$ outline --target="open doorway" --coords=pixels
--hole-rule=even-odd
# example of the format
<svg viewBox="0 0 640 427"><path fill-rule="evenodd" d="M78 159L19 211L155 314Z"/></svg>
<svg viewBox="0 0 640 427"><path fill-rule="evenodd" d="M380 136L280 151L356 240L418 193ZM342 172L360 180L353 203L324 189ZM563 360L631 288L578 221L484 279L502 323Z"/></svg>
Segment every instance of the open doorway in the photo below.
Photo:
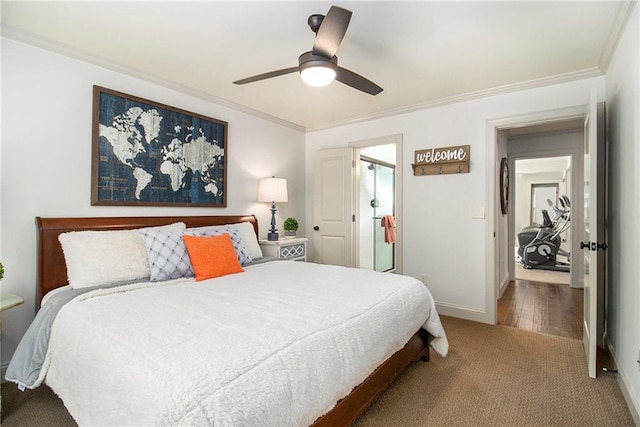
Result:
<svg viewBox="0 0 640 427"><path fill-rule="evenodd" d="M395 216L395 244L380 248L379 253L386 252L391 254L386 262L387 268L381 264L380 271L390 271L402 274L402 162L396 163L396 159L402 159L402 134L398 134L367 140L350 142L348 147L319 150L314 157L313 223L314 237L313 242L314 262L360 268L361 213L363 209L368 222L380 214ZM381 167L380 172L381 177L386 172L394 179L382 179L378 184L391 186L394 193L389 192L387 211L371 212L361 208L359 199L362 172L367 170L372 161ZM393 158L387 158L378 152L382 150L390 151ZM361 154L371 162L361 167ZM369 234L373 235L373 225L368 224ZM368 249L374 244L372 236ZM368 204L376 198L369 197Z"/></svg>
<svg viewBox="0 0 640 427"><path fill-rule="evenodd" d="M497 305L497 322L504 325L581 340L583 331L583 302L581 254L578 249L580 233L571 233L571 222L580 224L582 220L580 187L582 180L582 150L584 138L583 123L582 118L501 131L511 172L511 207L507 216L507 253L504 259L508 264L509 279L501 290ZM575 263L571 256L572 252L578 253Z"/></svg>
<svg viewBox="0 0 640 427"><path fill-rule="evenodd" d="M360 210L359 233L359 267L382 272L391 272L395 270L395 241L390 241L389 234L385 230L386 219L392 218L395 224L395 144L390 144L360 149L360 181L358 198Z"/></svg>
<svg viewBox="0 0 640 427"><path fill-rule="evenodd" d="M367 140L351 142L349 146L355 148L355 212L354 223L355 227L354 240L355 258L353 266L378 271L402 273L402 164L397 160L402 158L402 135L398 134ZM383 219L390 216L395 224L395 242L387 240Z"/></svg>
<svg viewBox="0 0 640 427"><path fill-rule="evenodd" d="M514 178L515 194L513 206L514 210L514 279L521 280L570 285L571 247L571 202L572 198L570 185L571 175L571 156L516 159Z"/></svg>

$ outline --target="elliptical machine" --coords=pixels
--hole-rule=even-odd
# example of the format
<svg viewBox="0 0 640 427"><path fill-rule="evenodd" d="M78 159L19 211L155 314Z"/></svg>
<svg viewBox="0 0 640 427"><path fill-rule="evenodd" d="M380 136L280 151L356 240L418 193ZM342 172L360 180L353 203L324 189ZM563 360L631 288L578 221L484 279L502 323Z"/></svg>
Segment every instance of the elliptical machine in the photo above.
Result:
<svg viewBox="0 0 640 427"><path fill-rule="evenodd" d="M557 206L548 198L547 203L553 210L553 214L550 218L549 224L546 225L534 224L524 227L517 235L518 244L517 253L517 260L522 263L524 248L535 239L541 227L545 227L547 233L553 234L560 228L560 239L557 243L558 247L558 255L565 257L570 263L570 253L560 247L562 241L562 237L561 233L570 228L570 199L565 195L561 195L558 200L561 207ZM551 229L548 225L552 225ZM544 222L544 213L543 220Z"/></svg>
<svg viewBox="0 0 640 427"><path fill-rule="evenodd" d="M554 208L554 221L551 220L547 210L542 210L544 224L537 226L529 226L522 230L518 235L518 254L523 267L529 269L540 269L567 272L570 272L570 253L561 248L562 239L561 234L570 227L570 204L569 200L566 196L562 196L559 201L563 209L557 208L549 199L548 204ZM563 262L557 259L558 254L566 257L567 261Z"/></svg>

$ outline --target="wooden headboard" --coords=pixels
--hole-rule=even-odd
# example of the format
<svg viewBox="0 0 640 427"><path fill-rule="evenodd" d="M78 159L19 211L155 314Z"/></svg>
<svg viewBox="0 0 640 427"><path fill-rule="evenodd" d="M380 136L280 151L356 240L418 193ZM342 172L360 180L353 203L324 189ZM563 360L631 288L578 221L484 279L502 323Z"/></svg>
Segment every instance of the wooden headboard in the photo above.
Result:
<svg viewBox="0 0 640 427"><path fill-rule="evenodd" d="M259 236L257 219L254 215L238 216L167 216L145 217L102 217L80 218L48 218L36 217L38 231L37 276L37 301L41 300L46 293L68 283L67 271L63 251L58 239L59 235L66 232L93 230L99 231L131 229L163 225L178 222L183 222L189 227L197 227L213 225L220 225L244 222L250 222L254 227L257 236Z"/></svg>

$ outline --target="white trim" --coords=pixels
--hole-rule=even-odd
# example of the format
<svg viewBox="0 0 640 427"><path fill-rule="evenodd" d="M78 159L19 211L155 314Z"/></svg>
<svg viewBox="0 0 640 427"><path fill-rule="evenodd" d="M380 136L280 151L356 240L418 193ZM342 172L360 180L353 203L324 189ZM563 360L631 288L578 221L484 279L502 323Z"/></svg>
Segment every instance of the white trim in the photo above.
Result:
<svg viewBox="0 0 640 427"><path fill-rule="evenodd" d="M440 316L441 315L448 316L479 322L486 323L484 320L486 316L486 313L480 310L474 308L444 303L440 303L436 302L436 308Z"/></svg>
<svg viewBox="0 0 640 427"><path fill-rule="evenodd" d="M531 80L462 94L417 104L359 117L322 127L312 128L307 128L307 132L317 131L363 122L389 117L446 105L458 103L475 99L487 97L529 89L533 89L563 83L596 77L600 77L604 75L597 67L593 67L583 70L566 73L554 76Z"/></svg>
<svg viewBox="0 0 640 427"><path fill-rule="evenodd" d="M499 288L498 297L496 298L501 298L510 282L509 274L507 271L507 275L500 280L500 284Z"/></svg>
<svg viewBox="0 0 640 427"><path fill-rule="evenodd" d="M584 117L586 106L582 105L554 110L546 111L487 121L486 154L487 173L486 178L487 197L486 204L487 224L485 236L486 269L485 280L485 310L483 323L497 324L497 301L499 293L500 278L498 278L496 264L497 260L496 251L495 233L497 226L497 206L499 202L496 195L498 162L496 158L497 146L497 133L499 129L515 128L540 124L552 121L565 120L573 118Z"/></svg>
<svg viewBox="0 0 640 427"><path fill-rule="evenodd" d="M0 382L4 384L5 382L9 382L5 379L7 367L8 369L9 362L7 362L0 365L0 373L1 377L0 378Z"/></svg>
<svg viewBox="0 0 640 427"><path fill-rule="evenodd" d="M640 398L634 394L633 386L631 388L631 380L624 370L622 369L614 347L608 340L606 344L614 364L617 367L618 371L616 378L619 386L636 425L640 427Z"/></svg>
<svg viewBox="0 0 640 427"><path fill-rule="evenodd" d="M636 5L637 1L625 1L620 4L614 25L607 39L605 46L599 59L598 67L605 75L607 72L614 53L619 42Z"/></svg>

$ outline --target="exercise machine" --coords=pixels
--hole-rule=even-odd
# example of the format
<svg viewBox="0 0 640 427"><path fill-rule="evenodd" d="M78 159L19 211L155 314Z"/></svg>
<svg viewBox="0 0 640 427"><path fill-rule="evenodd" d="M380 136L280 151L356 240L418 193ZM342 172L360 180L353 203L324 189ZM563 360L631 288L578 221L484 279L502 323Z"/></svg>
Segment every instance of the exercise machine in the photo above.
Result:
<svg viewBox="0 0 640 427"><path fill-rule="evenodd" d="M526 227L518 234L518 257L524 268L531 269L540 269L567 272L570 270L570 253L561 248L562 240L562 233L569 229L570 225L570 202L567 196L561 196L558 201L562 207L558 207L548 200L548 204L554 209L554 216L553 221L546 210L542 210L543 220L543 225L534 225ZM566 262L558 260L558 255L566 258Z"/></svg>

